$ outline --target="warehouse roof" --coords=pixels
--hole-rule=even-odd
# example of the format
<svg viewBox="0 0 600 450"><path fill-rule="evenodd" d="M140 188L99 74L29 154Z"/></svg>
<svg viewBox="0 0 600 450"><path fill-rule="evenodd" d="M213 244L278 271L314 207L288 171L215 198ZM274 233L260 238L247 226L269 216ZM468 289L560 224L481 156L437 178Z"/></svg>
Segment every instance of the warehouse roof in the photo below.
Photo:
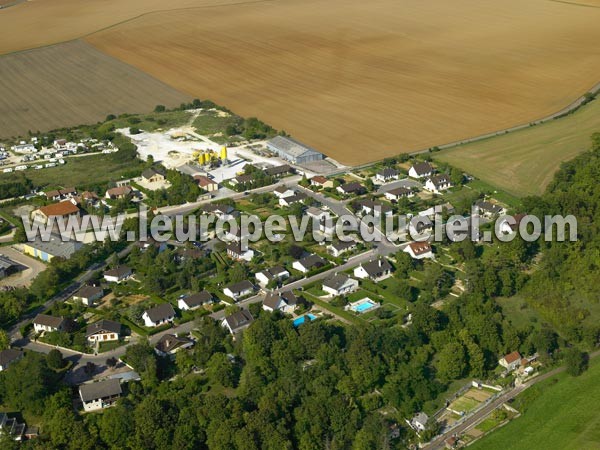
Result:
<svg viewBox="0 0 600 450"><path fill-rule="evenodd" d="M283 136L276 136L269 141L268 145L293 157L298 157L305 156L311 154L316 154L323 155L316 150L301 143L291 138Z"/></svg>

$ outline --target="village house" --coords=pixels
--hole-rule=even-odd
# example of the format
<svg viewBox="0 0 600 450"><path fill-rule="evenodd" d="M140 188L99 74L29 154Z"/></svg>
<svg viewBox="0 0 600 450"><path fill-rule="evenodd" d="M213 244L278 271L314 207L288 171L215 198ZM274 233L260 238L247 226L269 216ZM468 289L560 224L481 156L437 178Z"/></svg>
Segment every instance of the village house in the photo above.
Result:
<svg viewBox="0 0 600 450"><path fill-rule="evenodd" d="M86 285L79 289L73 296L73 300L77 301L81 301L83 305L89 306L93 306L95 302L103 297L104 293L103 288L96 286Z"/></svg>
<svg viewBox="0 0 600 450"><path fill-rule="evenodd" d="M232 206L228 205L211 204L207 204L202 206L203 212L207 214L213 214L218 218L224 221L231 220L229 219L234 219L238 212Z"/></svg>
<svg viewBox="0 0 600 450"><path fill-rule="evenodd" d="M236 301L241 298L249 295L253 293L255 288L251 282L247 280L244 280L239 282L230 284L223 289L223 293L228 297Z"/></svg>
<svg viewBox="0 0 600 450"><path fill-rule="evenodd" d="M519 367L521 363L521 356L518 351L514 351L504 356L498 361L499 365L507 369L507 371L511 372Z"/></svg>
<svg viewBox="0 0 600 450"><path fill-rule="evenodd" d="M357 248L357 242L353 239L346 241L338 241L331 244L327 246L327 250L332 256L336 257L340 257L342 254L353 251Z"/></svg>
<svg viewBox="0 0 600 450"><path fill-rule="evenodd" d="M336 224L329 215L322 217L320 221L319 222L319 231L325 235L328 236L333 236L336 230Z"/></svg>
<svg viewBox="0 0 600 450"><path fill-rule="evenodd" d="M242 227L238 227L237 227L232 234L231 230L225 230L223 238L226 241L231 242L235 242L240 243L243 239L247 241L250 235L250 234L246 229L246 233L242 233Z"/></svg>
<svg viewBox="0 0 600 450"><path fill-rule="evenodd" d="M346 196L353 195L361 195L367 192L364 186L357 182L350 182L339 186L335 189L341 194Z"/></svg>
<svg viewBox="0 0 600 450"><path fill-rule="evenodd" d="M103 319L87 326L85 335L88 342L91 344L98 342L118 341L121 333L121 324L117 322L105 319Z"/></svg>
<svg viewBox="0 0 600 450"><path fill-rule="evenodd" d="M175 311L170 303L163 303L147 310L143 313L142 318L146 327L155 327L163 325L168 323L172 323L175 318Z"/></svg>
<svg viewBox="0 0 600 450"><path fill-rule="evenodd" d="M312 177L310 180L311 185L320 188L333 188L334 184L332 180L327 179L326 177L319 175Z"/></svg>
<svg viewBox="0 0 600 450"><path fill-rule="evenodd" d="M508 218L504 218L501 223L499 227L499 231L504 234L510 234L514 233L519 230L520 225L522 221L526 216L526 214L517 214L511 217L514 219L514 224L508 223Z"/></svg>
<svg viewBox="0 0 600 450"><path fill-rule="evenodd" d="M116 199L126 199L130 197L134 190L129 186L123 186L119 187L115 187L107 190L104 198L115 200Z"/></svg>
<svg viewBox="0 0 600 450"><path fill-rule="evenodd" d="M194 345L194 341L186 337L179 337L175 335L171 334L164 334L159 340L156 344L154 348L157 355L165 357L167 356L171 357L175 355L175 353L181 350L190 348Z"/></svg>
<svg viewBox="0 0 600 450"><path fill-rule="evenodd" d="M376 282L380 281L386 278L391 274L392 268L389 262L386 259L381 258L362 264L354 269L354 276L360 279L364 279L368 278Z"/></svg>
<svg viewBox="0 0 600 450"><path fill-rule="evenodd" d="M400 188L393 189L389 191L384 193L385 198L390 201L396 202L403 198L410 198L414 196L414 193L412 189L402 187L398 187Z"/></svg>
<svg viewBox="0 0 600 450"><path fill-rule="evenodd" d="M276 292L268 293L263 300L262 306L263 310L270 312L281 311L287 314L292 314L300 305L306 303L302 297L298 297L291 291L287 291L282 293Z"/></svg>
<svg viewBox="0 0 600 450"><path fill-rule="evenodd" d="M44 314L38 314L33 322L34 328L35 333L49 332L60 331L64 330L65 320L63 317L56 317Z"/></svg>
<svg viewBox="0 0 600 450"><path fill-rule="evenodd" d="M283 280L289 278L290 274L286 269L281 266L276 266L271 268L260 271L255 274L255 277L259 285L264 288L273 281L277 280L278 282Z"/></svg>
<svg viewBox="0 0 600 450"><path fill-rule="evenodd" d="M66 199L71 198L77 195L77 190L73 187L63 189L53 190L45 192L46 198L53 201L58 201Z"/></svg>
<svg viewBox="0 0 600 450"><path fill-rule="evenodd" d="M142 179L145 181L149 183L153 183L164 182L166 178L165 175L157 170L152 168L147 168L149 169L144 170L142 174Z"/></svg>
<svg viewBox="0 0 600 450"><path fill-rule="evenodd" d="M286 186L278 186L273 192L274 195L280 200L284 198L293 196L297 193L294 190Z"/></svg>
<svg viewBox="0 0 600 450"><path fill-rule="evenodd" d="M279 205L283 207L289 207L295 204L302 203L303 203L307 196L303 193L299 192L291 196L284 197L279 199Z"/></svg>
<svg viewBox="0 0 600 450"><path fill-rule="evenodd" d="M284 313L291 314L294 312L299 305L299 302L296 296L291 292L286 292L282 294L277 292L268 293L263 301L262 306L263 310L270 312L281 311Z"/></svg>
<svg viewBox="0 0 600 450"><path fill-rule="evenodd" d="M491 218L505 213L505 209L499 205L486 201L481 200L474 203L474 213L478 214L487 218Z"/></svg>
<svg viewBox="0 0 600 450"><path fill-rule="evenodd" d="M0 372L7 369L10 365L16 362L21 359L24 355L23 351L18 350L14 349L6 349L1 351L0 352Z"/></svg>
<svg viewBox="0 0 600 450"><path fill-rule="evenodd" d="M278 166L273 166L265 169L264 172L267 176L271 176L277 178L279 178L285 175L291 174L295 173L295 171L290 165L286 164Z"/></svg>
<svg viewBox="0 0 600 450"><path fill-rule="evenodd" d="M253 317L249 311L244 309L242 309L227 316L221 321L221 325L226 328L227 328L230 334L234 335L238 333L248 327L254 321Z"/></svg>
<svg viewBox="0 0 600 450"><path fill-rule="evenodd" d="M326 261L322 258L316 254L312 254L301 259L293 262L292 267L297 270L303 273L306 273L314 269L320 268L326 266Z"/></svg>
<svg viewBox="0 0 600 450"><path fill-rule="evenodd" d="M194 310L202 306L208 305L214 303L214 298L212 294L205 290L198 293L196 293L186 296L178 298L178 308L184 311L190 310Z"/></svg>
<svg viewBox="0 0 600 450"><path fill-rule="evenodd" d="M431 164L428 162L422 162L413 164L410 168L408 173L409 177L418 179L423 178L428 178L432 176L435 171Z"/></svg>
<svg viewBox="0 0 600 450"><path fill-rule="evenodd" d="M436 215L441 215L445 213L450 214L454 213L455 209L451 203L447 202L446 203L435 205L425 210L419 212L417 216L427 217L431 219L434 219Z"/></svg>
<svg viewBox="0 0 600 450"><path fill-rule="evenodd" d="M132 270L130 267L123 265L124 266L119 266L113 269L110 269L104 272L103 276L106 282L110 282L119 283L126 280L132 276Z"/></svg>
<svg viewBox="0 0 600 450"><path fill-rule="evenodd" d="M252 183L256 177L252 174L243 174L235 177L230 180L230 184L235 186L238 185L244 185L242 184Z"/></svg>
<svg viewBox="0 0 600 450"><path fill-rule="evenodd" d="M322 209L312 206L311 206L306 209L305 213L310 219L320 221L321 219L329 216L328 212Z"/></svg>
<svg viewBox="0 0 600 450"><path fill-rule="evenodd" d="M346 295L357 290L359 285L358 281L342 273L336 274L324 280L322 286L322 290L333 296Z"/></svg>
<svg viewBox="0 0 600 450"><path fill-rule="evenodd" d="M62 201L62 202L40 207L40 208L32 212L32 218L39 221L46 222L51 218L62 218L66 220L71 216L80 217L81 211L76 205L69 201Z"/></svg>
<svg viewBox="0 0 600 450"><path fill-rule="evenodd" d="M399 179L399 171L395 169L391 168L385 168L383 169L378 171L375 176L375 181L380 183L384 183Z"/></svg>
<svg viewBox="0 0 600 450"><path fill-rule="evenodd" d="M440 194L441 192L446 190L453 186L449 176L445 174L438 174L440 175L435 175L428 179L424 185L424 189L436 194Z"/></svg>
<svg viewBox="0 0 600 450"><path fill-rule="evenodd" d="M79 195L72 198L72 201L77 205L93 206L94 207L98 205L99 200L99 196L94 192L88 191L84 191Z"/></svg>
<svg viewBox="0 0 600 450"><path fill-rule="evenodd" d="M432 258L434 257L433 252L431 245L427 242L423 241L414 241L416 242L411 242L405 247L403 251L407 253L414 259L419 259Z"/></svg>
<svg viewBox="0 0 600 450"><path fill-rule="evenodd" d="M359 203L361 210L362 215L370 215L376 218L383 217L391 217L393 214L393 208L387 205L369 200L365 200Z"/></svg>
<svg viewBox="0 0 600 450"><path fill-rule="evenodd" d="M196 175L195 174L194 179L198 185L198 187L208 192L213 192L218 190L219 186L217 182L206 176L202 175Z"/></svg>
<svg viewBox="0 0 600 450"><path fill-rule="evenodd" d="M427 424L429 420L429 418L427 414L423 412L420 412L414 416L409 423L409 424L415 431L420 432L425 431L427 427Z"/></svg>
<svg viewBox="0 0 600 450"><path fill-rule="evenodd" d="M95 411L107 408L113 405L122 394L120 382L119 378L113 378L81 385L79 386L79 394L83 404L84 410L87 412Z"/></svg>
<svg viewBox="0 0 600 450"><path fill-rule="evenodd" d="M254 250L247 246L243 246L241 242L232 242L226 246L227 255L234 260L239 261L243 261L250 262L254 257Z"/></svg>

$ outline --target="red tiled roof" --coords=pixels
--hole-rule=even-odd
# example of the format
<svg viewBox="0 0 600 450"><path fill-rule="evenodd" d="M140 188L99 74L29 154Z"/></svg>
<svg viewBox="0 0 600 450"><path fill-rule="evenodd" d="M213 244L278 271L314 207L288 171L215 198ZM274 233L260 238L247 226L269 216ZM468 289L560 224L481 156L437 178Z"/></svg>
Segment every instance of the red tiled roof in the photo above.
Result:
<svg viewBox="0 0 600 450"><path fill-rule="evenodd" d="M521 359L521 355L520 354L518 351L514 351L504 356L504 359L508 365L516 361Z"/></svg>
<svg viewBox="0 0 600 450"><path fill-rule="evenodd" d="M63 216L75 214L79 213L79 208L75 205L69 201L65 201L41 207L39 209L46 217L57 216Z"/></svg>
<svg viewBox="0 0 600 450"><path fill-rule="evenodd" d="M417 255L423 254L432 251L432 249L429 243L427 242L412 242L408 244L414 254Z"/></svg>

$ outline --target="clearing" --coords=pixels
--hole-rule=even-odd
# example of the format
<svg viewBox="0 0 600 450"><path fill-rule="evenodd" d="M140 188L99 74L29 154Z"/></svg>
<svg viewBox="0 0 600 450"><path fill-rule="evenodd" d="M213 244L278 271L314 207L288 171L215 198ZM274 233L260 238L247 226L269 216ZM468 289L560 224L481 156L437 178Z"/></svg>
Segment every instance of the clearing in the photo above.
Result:
<svg viewBox="0 0 600 450"><path fill-rule="evenodd" d="M26 134L28 130L42 131L104 120L108 114L150 111L158 104L173 106L188 102L190 98L139 70L100 52L81 40L0 57L0 137L8 137Z"/></svg>
<svg viewBox="0 0 600 450"><path fill-rule="evenodd" d="M600 449L600 407L597 400L600 396L600 362L596 359L591 362L589 370L575 379L563 373L533 386L517 397L517 404L520 399L526 406L523 415L471 446L472 450L483 449L487 450L506 449L509 441L511 450L549 449ZM519 405L512 405L519 409Z"/></svg>
<svg viewBox="0 0 600 450"><path fill-rule="evenodd" d="M595 132L600 132L600 99L596 99L568 116L508 134L442 151L434 155L435 159L449 163L483 180L496 187L518 196L541 194L553 178L561 163L571 159L590 148L590 136Z"/></svg>

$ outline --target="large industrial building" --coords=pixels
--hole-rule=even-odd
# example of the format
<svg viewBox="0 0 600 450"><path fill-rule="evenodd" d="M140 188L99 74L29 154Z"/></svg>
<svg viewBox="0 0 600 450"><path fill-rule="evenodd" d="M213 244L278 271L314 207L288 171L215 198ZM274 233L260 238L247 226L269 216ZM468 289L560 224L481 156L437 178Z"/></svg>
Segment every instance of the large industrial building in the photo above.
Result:
<svg viewBox="0 0 600 450"><path fill-rule="evenodd" d="M267 142L268 149L275 153L280 157L295 164L305 164L311 162L323 160L325 156L321 153L291 138L282 136L277 136Z"/></svg>

